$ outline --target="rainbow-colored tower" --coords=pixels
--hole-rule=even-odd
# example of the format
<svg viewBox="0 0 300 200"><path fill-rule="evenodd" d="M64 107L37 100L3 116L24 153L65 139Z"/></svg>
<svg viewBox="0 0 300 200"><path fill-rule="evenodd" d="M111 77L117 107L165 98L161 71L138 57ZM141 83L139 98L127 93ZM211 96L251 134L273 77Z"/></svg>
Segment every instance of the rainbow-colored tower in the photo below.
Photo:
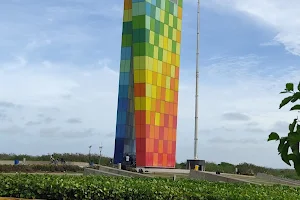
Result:
<svg viewBox="0 0 300 200"><path fill-rule="evenodd" d="M178 94L181 39L182 15L182 0L124 0L124 7L122 42L118 104L116 133L114 159L114 163L118 163L122 162L124 155L127 154L136 156L136 165L139 167L150 167L175 168L176 142L177 119L178 107Z"/></svg>

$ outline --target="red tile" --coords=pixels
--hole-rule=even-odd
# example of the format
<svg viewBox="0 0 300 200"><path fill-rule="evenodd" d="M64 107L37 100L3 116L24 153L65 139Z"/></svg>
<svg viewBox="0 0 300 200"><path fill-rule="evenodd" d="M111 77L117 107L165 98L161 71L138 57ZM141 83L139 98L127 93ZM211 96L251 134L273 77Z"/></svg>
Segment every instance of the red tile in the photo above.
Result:
<svg viewBox="0 0 300 200"><path fill-rule="evenodd" d="M173 128L175 128L176 130L177 126L177 116L176 116L174 117L173 118Z"/></svg>
<svg viewBox="0 0 300 200"><path fill-rule="evenodd" d="M160 153L158 155L158 166L161 167L163 166L163 155L164 154Z"/></svg>
<svg viewBox="0 0 300 200"><path fill-rule="evenodd" d="M163 153L167 154L168 152L168 142L169 141L165 140L163 142Z"/></svg>
<svg viewBox="0 0 300 200"><path fill-rule="evenodd" d="M136 163L137 167L145 167L146 165L146 156L145 152L137 152L136 155Z"/></svg>
<svg viewBox="0 0 300 200"><path fill-rule="evenodd" d="M150 129L150 125L145 125L145 130L146 128L145 132L146 130L145 137L146 138L150 138L150 131L151 133Z"/></svg>
<svg viewBox="0 0 300 200"><path fill-rule="evenodd" d="M146 153L146 166L151 167L153 166L153 153Z"/></svg>
<svg viewBox="0 0 300 200"><path fill-rule="evenodd" d="M154 139L154 147L153 151L154 153L158 153L159 149L159 140L158 139Z"/></svg>

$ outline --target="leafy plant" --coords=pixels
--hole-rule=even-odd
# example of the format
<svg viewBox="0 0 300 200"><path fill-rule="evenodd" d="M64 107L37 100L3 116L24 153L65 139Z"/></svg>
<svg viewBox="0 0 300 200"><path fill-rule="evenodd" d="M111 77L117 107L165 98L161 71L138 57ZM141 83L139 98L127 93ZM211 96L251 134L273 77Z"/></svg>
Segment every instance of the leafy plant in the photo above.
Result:
<svg viewBox="0 0 300 200"><path fill-rule="evenodd" d="M72 165L0 165L0 173L6 173L23 172L27 173L44 172L81 172L84 170L81 167Z"/></svg>
<svg viewBox="0 0 300 200"><path fill-rule="evenodd" d="M163 200L167 199L174 200L183 200L187 199L194 200L263 200L281 200L300 199L300 193L298 188L277 185L273 186L266 186L247 184L238 184L222 183L182 179L175 181L168 179L152 179L134 178L95 176L63 176L41 175L0 175L0 197L8 197L55 200L53 199L74 200L103 200L118 200L122 199L135 200Z"/></svg>
<svg viewBox="0 0 300 200"><path fill-rule="evenodd" d="M294 165L294 167L298 175L300 176L300 155L299 151L300 135L300 126L299 121L297 116L289 126L288 128L288 132L287 136L281 137L280 137L278 133L274 132L270 133L268 140L268 141L272 141L274 140L279 141L278 150L279 154L281 155L281 159L287 164L291 166L291 161L293 161ZM293 83L288 83L287 82L285 90L280 94L289 94L291 95L283 99L279 107L279 109L280 109L290 103L295 103L299 101L300 99L300 81L297 87L296 91ZM300 104L294 104L290 109L290 111L300 111Z"/></svg>

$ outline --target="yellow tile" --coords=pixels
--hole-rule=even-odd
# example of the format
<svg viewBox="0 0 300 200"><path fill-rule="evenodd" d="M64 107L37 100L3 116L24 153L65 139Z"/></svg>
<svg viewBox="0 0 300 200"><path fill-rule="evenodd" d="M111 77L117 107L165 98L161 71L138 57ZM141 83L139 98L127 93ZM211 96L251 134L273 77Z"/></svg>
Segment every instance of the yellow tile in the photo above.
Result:
<svg viewBox="0 0 300 200"><path fill-rule="evenodd" d="M151 116L151 112L147 110L146 113L146 124L150 124L151 123L151 119L150 121L151 117L150 119ZM151 103L151 105L152 105L152 104Z"/></svg>
<svg viewBox="0 0 300 200"><path fill-rule="evenodd" d="M168 51L167 54L167 63L170 64L172 63L172 53Z"/></svg>
<svg viewBox="0 0 300 200"><path fill-rule="evenodd" d="M171 78L167 76L166 79L166 88L169 89L170 89Z"/></svg>
<svg viewBox="0 0 300 200"><path fill-rule="evenodd" d="M171 74L170 74L173 79L175 76L175 66L173 65L171 65Z"/></svg>
<svg viewBox="0 0 300 200"><path fill-rule="evenodd" d="M165 88L166 86L166 82L164 81L166 77L164 76L166 75L162 75L161 87Z"/></svg>
<svg viewBox="0 0 300 200"><path fill-rule="evenodd" d="M170 39L168 39L168 51L172 52L170 51L172 51L172 40Z"/></svg>
<svg viewBox="0 0 300 200"><path fill-rule="evenodd" d="M135 110L141 110L141 97L135 97L134 101L135 105Z"/></svg>
<svg viewBox="0 0 300 200"><path fill-rule="evenodd" d="M154 46L154 53L153 57L156 59L158 59L158 47L156 46Z"/></svg>
<svg viewBox="0 0 300 200"><path fill-rule="evenodd" d="M180 64L180 56L178 55L176 55L176 66L178 66L179 68Z"/></svg>
<svg viewBox="0 0 300 200"><path fill-rule="evenodd" d="M155 113L155 125L158 126L160 125L160 113Z"/></svg>
<svg viewBox="0 0 300 200"><path fill-rule="evenodd" d="M169 26L173 27L173 15L169 14Z"/></svg>
<svg viewBox="0 0 300 200"><path fill-rule="evenodd" d="M155 33L152 31L150 31L150 36L149 40L150 44L154 44Z"/></svg>
<svg viewBox="0 0 300 200"><path fill-rule="evenodd" d="M167 37L168 37L169 32L168 34L169 31L169 29L168 25L164 24L164 36Z"/></svg>
<svg viewBox="0 0 300 200"><path fill-rule="evenodd" d="M182 20L180 19L178 19L177 24L177 30L181 31L182 29Z"/></svg>
<svg viewBox="0 0 300 200"><path fill-rule="evenodd" d="M164 43L163 47L166 51L168 48L168 39L169 38L165 37L164 38L163 44Z"/></svg>
<svg viewBox="0 0 300 200"><path fill-rule="evenodd" d="M161 74L162 72L162 68L163 62L162 61L158 61L158 68L157 72Z"/></svg>
<svg viewBox="0 0 300 200"><path fill-rule="evenodd" d="M151 99L151 111L155 112L156 108L156 99Z"/></svg>
<svg viewBox="0 0 300 200"><path fill-rule="evenodd" d="M157 86L161 87L162 85L162 74L157 74Z"/></svg>
<svg viewBox="0 0 300 200"><path fill-rule="evenodd" d="M157 86L153 85L152 86L152 93L151 98L156 98L156 92L157 94L156 90Z"/></svg>
<svg viewBox="0 0 300 200"><path fill-rule="evenodd" d="M146 103L145 108L146 109L144 110L151 111L151 105L152 107L151 102L151 98L150 97L146 97L145 101Z"/></svg>
<svg viewBox="0 0 300 200"><path fill-rule="evenodd" d="M164 22L165 18L165 11L163 10L161 10L160 15L160 21L163 22Z"/></svg>
<svg viewBox="0 0 300 200"><path fill-rule="evenodd" d="M140 110L146 110L146 97L140 97Z"/></svg>
<svg viewBox="0 0 300 200"><path fill-rule="evenodd" d="M168 55L167 50L163 49L163 62L167 62L168 60Z"/></svg>
<svg viewBox="0 0 300 200"><path fill-rule="evenodd" d="M179 55L180 55L180 51L181 45L182 44L178 43L176 45L176 54Z"/></svg>
<svg viewBox="0 0 300 200"><path fill-rule="evenodd" d="M177 34L177 30L175 29L173 29L173 36L172 40L176 41L177 37L176 38Z"/></svg>
<svg viewBox="0 0 300 200"><path fill-rule="evenodd" d="M146 95L147 97L151 97L152 95L152 85L151 85L147 83L146 86Z"/></svg>
<svg viewBox="0 0 300 200"><path fill-rule="evenodd" d="M157 59L153 59L153 65L152 70L155 72L159 71L158 70L158 60Z"/></svg>
<svg viewBox="0 0 300 200"><path fill-rule="evenodd" d="M168 102L170 102L170 89L166 89L166 96L165 100Z"/></svg>
<svg viewBox="0 0 300 200"><path fill-rule="evenodd" d="M146 70L147 76L147 81L146 82L150 84L152 83L152 71L148 70Z"/></svg>
<svg viewBox="0 0 300 200"><path fill-rule="evenodd" d="M161 87L157 87L157 99L161 99Z"/></svg>
<svg viewBox="0 0 300 200"><path fill-rule="evenodd" d="M164 36L160 35L159 36L159 47L162 48L164 47Z"/></svg>
<svg viewBox="0 0 300 200"><path fill-rule="evenodd" d="M148 56L147 70L151 70L152 72L153 68L153 58L149 57Z"/></svg>

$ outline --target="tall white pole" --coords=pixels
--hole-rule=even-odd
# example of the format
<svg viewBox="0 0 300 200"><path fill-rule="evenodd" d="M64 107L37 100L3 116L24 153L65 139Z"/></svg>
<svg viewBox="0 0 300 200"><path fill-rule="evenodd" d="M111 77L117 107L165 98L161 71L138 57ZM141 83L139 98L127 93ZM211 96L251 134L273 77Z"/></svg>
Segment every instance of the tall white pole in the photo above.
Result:
<svg viewBox="0 0 300 200"><path fill-rule="evenodd" d="M199 49L200 31L200 0L198 0L197 15L197 43L196 60L196 83L195 100L195 120L194 145L194 159L198 159L198 95L199 69Z"/></svg>

